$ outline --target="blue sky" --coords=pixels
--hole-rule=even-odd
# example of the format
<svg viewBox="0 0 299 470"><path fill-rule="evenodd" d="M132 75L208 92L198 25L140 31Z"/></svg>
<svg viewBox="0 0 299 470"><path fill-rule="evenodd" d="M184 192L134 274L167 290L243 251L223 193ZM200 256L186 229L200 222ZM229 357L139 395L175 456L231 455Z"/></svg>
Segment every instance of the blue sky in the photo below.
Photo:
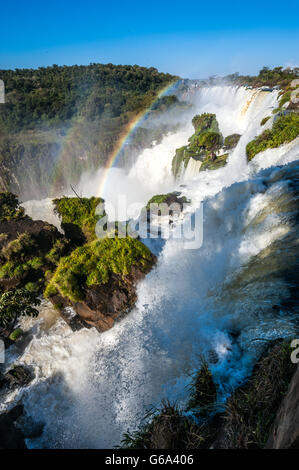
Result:
<svg viewBox="0 0 299 470"><path fill-rule="evenodd" d="M200 78L215 74L225 74L237 71L254 74L264 65L299 65L299 2L291 0L287 2L277 1L236 1L182 0L112 1L90 0L12 1L0 4L0 68L16 68L46 66L55 63L59 65L86 64L93 62L123 64L136 64L156 67L161 71L177 74L183 77Z"/></svg>

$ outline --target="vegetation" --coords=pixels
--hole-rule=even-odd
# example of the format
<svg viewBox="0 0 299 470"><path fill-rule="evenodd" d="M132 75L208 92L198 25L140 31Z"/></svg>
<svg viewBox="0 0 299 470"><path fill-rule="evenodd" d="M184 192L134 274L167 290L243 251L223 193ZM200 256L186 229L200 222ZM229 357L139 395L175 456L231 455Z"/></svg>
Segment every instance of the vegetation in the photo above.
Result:
<svg viewBox="0 0 299 470"><path fill-rule="evenodd" d="M96 214L96 210L99 205L104 203L103 199L95 197L87 198L72 198L64 197L59 199L54 200L55 211L58 213L62 221L61 226L64 231L66 236L73 242L78 245L80 245L87 241L93 241L96 237L95 228L97 223L104 214L100 216L101 215ZM57 246L49 256L55 256L55 249L57 252Z"/></svg>
<svg viewBox="0 0 299 470"><path fill-rule="evenodd" d="M247 154L248 160L251 160L256 154L269 148L274 148L278 147L284 143L290 142L296 138L299 134L299 115L295 113L289 113L287 114L279 115L273 124L272 129L268 129L264 131L264 132L247 144L246 150Z"/></svg>
<svg viewBox="0 0 299 470"><path fill-rule="evenodd" d="M201 166L200 167L199 171L210 170L215 170L222 167L226 164L228 156L228 153L226 153L221 155L212 157L210 156L206 157L203 161Z"/></svg>
<svg viewBox="0 0 299 470"><path fill-rule="evenodd" d="M192 159L203 161L207 159L216 157L216 152L223 146L223 139L222 135L219 131L218 123L215 114L208 113L204 113L193 117L192 122L195 132L189 139L189 145L180 148L176 150L176 153L172 161L172 171L175 177L178 177L180 173L182 165L186 168L191 157Z"/></svg>
<svg viewBox="0 0 299 470"><path fill-rule="evenodd" d="M265 125L267 121L272 117L270 116L266 116L268 117L263 118L261 121L260 125L263 126Z"/></svg>
<svg viewBox="0 0 299 470"><path fill-rule="evenodd" d="M224 143L223 144L225 149L228 150L235 148L239 141L241 136L241 135L236 133L228 136L224 139Z"/></svg>
<svg viewBox="0 0 299 470"><path fill-rule="evenodd" d="M149 249L138 240L129 237L125 238L119 238L105 238L100 240L96 240L76 249L67 257L61 259L56 271L47 286L45 292L45 297L50 297L58 293L71 301L76 302L84 299L87 288L98 285L106 284L112 274L118 275L120 279L130 274L133 265L138 266L144 269L152 262L152 255Z"/></svg>
<svg viewBox="0 0 299 470"><path fill-rule="evenodd" d="M6 220L16 219L20 218L24 216L24 210L23 208L19 206L19 203L17 197L13 194L9 192L3 192L1 193L0 194L0 222L2 222Z"/></svg>
<svg viewBox="0 0 299 470"><path fill-rule="evenodd" d="M292 376L296 369L296 365L290 361L291 350L289 342L284 342L274 347L267 356L262 359L258 364L255 369L252 376L244 386L238 389L228 401L226 407L224 431L225 435L225 446L232 448L263 448L269 436L271 426L274 421L278 408L288 388Z"/></svg>
<svg viewBox="0 0 299 470"><path fill-rule="evenodd" d="M69 253L71 246L70 242L61 235L55 227L49 224L41 222L33 222L28 216L24 216L24 210L20 207L17 197L10 193L0 193L0 198L3 202L1 209L1 220L6 222L2 229L3 231L0 236L0 292L8 289L12 287L21 287L30 292L39 292L44 288L45 276L45 271L55 269L61 257Z"/></svg>
<svg viewBox="0 0 299 470"><path fill-rule="evenodd" d="M118 118L131 112L136 113L149 106L158 91L178 78L168 74L159 73L156 69L136 66L118 66L110 64L103 65L94 63L87 66L61 66L43 67L33 69L0 70L0 77L5 82L6 102L0 109L0 130L7 132L14 132L23 129L43 128L45 125L50 126L64 125L76 117L80 116L89 120Z"/></svg>
<svg viewBox="0 0 299 470"><path fill-rule="evenodd" d="M177 405L173 405L166 401L162 403L161 407L155 410L150 410L145 417L140 429L132 433L128 432L124 435L122 442L122 448L129 449L199 449L205 446L211 441L211 437L214 437L214 433L205 426L199 427L191 420L186 417Z"/></svg>
<svg viewBox="0 0 299 470"><path fill-rule="evenodd" d="M292 68L289 67L285 68L279 66L272 69L268 67L263 67L257 76L241 76L237 73L226 77L228 81L241 85L250 85L254 87L271 86L269 87L278 86L281 88L285 88L290 84L292 80L296 79L299 75L299 71L298 67Z"/></svg>
<svg viewBox="0 0 299 470"><path fill-rule="evenodd" d="M10 290L2 294L0 298L0 326L7 329L12 332L15 326L17 321L20 316L28 316L35 317L38 315L38 311L35 307L40 304L40 300L35 294L28 291L24 289L17 289L13 290Z"/></svg>
<svg viewBox="0 0 299 470"><path fill-rule="evenodd" d="M159 205L163 203L170 205L173 203L178 203L182 208L183 204L187 204L190 202L185 196L179 197L180 193L172 192L174 193L161 194L153 196L148 202L146 206L146 210L150 210L151 203L152 204L157 204Z"/></svg>
<svg viewBox="0 0 299 470"><path fill-rule="evenodd" d="M203 359L201 362L201 366L199 370L194 374L193 379L190 385L191 395L188 405L188 410L193 410L197 414L204 415L211 411L211 408L214 404L216 400L217 394L217 390L213 378L212 374L208 366L207 362Z"/></svg>
<svg viewBox="0 0 299 470"><path fill-rule="evenodd" d="M234 392L228 400L223 412L208 414L215 411L215 403L217 392L211 373L206 363L202 362L200 370L194 375L191 385L191 397L187 410L195 413L200 419L201 424L199 425L190 420L179 407L163 401L161 408L149 411L137 431L125 433L122 443L124 448L137 449L189 449L230 448L264 448L279 407L287 391L291 379L297 367L290 360L291 350L289 341L277 341L268 345L268 350L259 361L248 381Z"/></svg>
<svg viewBox="0 0 299 470"><path fill-rule="evenodd" d="M95 64L85 66L54 66L34 69L0 70L0 79L4 80L6 102L0 108L0 163L3 174L0 183L0 191L9 189L30 199L35 198L41 194L45 197L62 191L71 183L76 184L82 172L103 166L118 143L120 137L125 131L130 121L154 103L160 91L176 81L178 77L172 75L160 73L156 69L136 66L122 66ZM143 136L142 145L149 146L170 129L163 125L158 128L148 127L136 132L136 141L125 150L131 155L134 145L139 152L140 134ZM154 107L153 114L161 113L168 107L173 108L175 112L184 107L176 98L168 96L159 100ZM36 182L36 188L28 187L28 178Z"/></svg>

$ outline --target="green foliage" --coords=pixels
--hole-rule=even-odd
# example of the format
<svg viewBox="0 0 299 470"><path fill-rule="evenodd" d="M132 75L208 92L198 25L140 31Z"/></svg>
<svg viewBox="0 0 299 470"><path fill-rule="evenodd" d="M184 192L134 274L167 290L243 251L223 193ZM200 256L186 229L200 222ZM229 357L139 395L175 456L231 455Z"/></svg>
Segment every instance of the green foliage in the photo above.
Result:
<svg viewBox="0 0 299 470"><path fill-rule="evenodd" d="M29 256L35 254L38 247L36 242L32 236L27 233L23 233L16 239L12 241L2 248L1 254L9 261L16 261L21 262L25 260Z"/></svg>
<svg viewBox="0 0 299 470"><path fill-rule="evenodd" d="M279 116L275 121L271 129L266 130L252 141L248 143L246 148L247 156L248 160L251 160L256 154L269 148L274 148L278 147L284 143L290 142L296 138L299 134L299 115L295 113L290 113L285 115Z"/></svg>
<svg viewBox="0 0 299 470"><path fill-rule="evenodd" d="M150 205L153 204L160 204L165 203L169 205L173 203L177 203L181 205L189 203L188 199L184 196L180 197L174 192L174 193L161 194L153 196L148 202L146 206L146 210L150 210Z"/></svg>
<svg viewBox="0 0 299 470"><path fill-rule="evenodd" d="M125 238L116 238L96 240L74 250L68 257L62 258L54 274L46 288L45 293L45 297L50 297L58 291L63 296L72 301L76 302L84 299L86 289L92 286L106 284L113 273L122 277L127 276L135 265L145 270L152 262L152 255L149 249L142 243L138 240L129 237Z"/></svg>
<svg viewBox="0 0 299 470"><path fill-rule="evenodd" d="M174 176L178 177L182 168L182 164L186 168L191 157L192 159L203 161L214 154L214 153L220 149L223 143L223 139L222 135L219 131L218 123L215 114L207 113L202 113L204 114L194 116L192 123L196 132L189 138L189 145L180 148L176 150L176 153L172 161L172 171Z"/></svg>
<svg viewBox="0 0 299 470"><path fill-rule="evenodd" d="M240 76L236 74L226 77L229 80L240 85L250 85L254 87L268 86L272 87L274 86L287 87L293 79L298 78L299 72L298 68L284 68L280 66L271 69L267 67L262 68L257 76Z"/></svg>
<svg viewBox="0 0 299 470"><path fill-rule="evenodd" d="M23 330L21 328L17 328L13 330L13 331L9 336L9 338L10 340L15 342L16 341L23 335Z"/></svg>
<svg viewBox="0 0 299 470"><path fill-rule="evenodd" d="M187 409L192 410L202 415L206 414L215 403L217 396L217 390L213 378L212 374L210 370L206 361L202 358L200 368L194 375L190 387L191 393L191 397L189 401Z"/></svg>
<svg viewBox="0 0 299 470"><path fill-rule="evenodd" d="M62 220L61 225L67 237L71 239L74 243L79 245L84 243L86 241L93 241L96 237L95 228L97 223L102 216L96 214L96 209L99 205L104 203L103 199L94 197L90 198L72 198L64 197L59 199L54 199L55 210L60 216ZM55 258L55 252L51 253Z"/></svg>
<svg viewBox="0 0 299 470"><path fill-rule="evenodd" d="M168 402L162 402L161 407L156 409L149 410L143 420L143 422L138 430L134 432L128 432L124 434L122 441L122 448L127 449L191 449L200 448L206 437L202 431L202 429L195 425L192 421L185 417L179 407L175 404L173 405Z"/></svg>
<svg viewBox="0 0 299 470"><path fill-rule="evenodd" d="M13 194L9 192L0 192L0 221L22 218L24 215L24 210L23 208L19 206L19 203L17 197Z"/></svg>
<svg viewBox="0 0 299 470"><path fill-rule="evenodd" d="M285 92L281 98L279 102L279 108L280 108L286 103L289 101L290 101L291 95L291 91L289 90L290 91Z"/></svg>
<svg viewBox="0 0 299 470"><path fill-rule="evenodd" d="M91 120L99 118L110 119L132 111L140 111L148 106L157 92L178 78L168 74L159 73L156 69L136 66L117 66L110 64L91 64L87 66L61 66L43 67L33 69L0 70L0 78L4 81L6 90L6 103L0 108L0 129L10 132L26 128L44 127L45 123L49 125L56 126L62 123L71 122L73 118L78 116Z"/></svg>
<svg viewBox="0 0 299 470"><path fill-rule="evenodd" d="M224 431L228 448L263 448L268 438L270 429L276 415L279 406L288 388L292 376L296 369L296 365L291 362L290 358L291 352L290 343L286 342L274 347L267 356L262 359L256 367L251 378L244 386L238 389L228 401L226 406Z"/></svg>
<svg viewBox="0 0 299 470"><path fill-rule="evenodd" d="M35 317L38 315L38 311L35 307L40 305L40 300L35 293L30 292L25 289L13 289L15 290L10 290L1 295L0 300L0 326L6 328L13 329L17 321L20 316L28 316Z"/></svg>
<svg viewBox="0 0 299 470"><path fill-rule="evenodd" d="M239 141L241 136L240 134L235 133L228 136L224 139L224 144L223 142L224 147L228 150L235 148Z"/></svg>
<svg viewBox="0 0 299 470"><path fill-rule="evenodd" d="M70 249L70 244L68 240L64 239L59 239L57 240L56 240L52 248L46 256L46 258L50 263L54 265L58 265L60 258L65 256L69 253ZM49 275L49 271L45 273L46 277L48 272Z"/></svg>
<svg viewBox="0 0 299 470"><path fill-rule="evenodd" d="M207 156L203 161L201 166L200 167L199 171L210 170L215 170L225 166L228 157L228 153L219 156L211 157L212 156Z"/></svg>
<svg viewBox="0 0 299 470"><path fill-rule="evenodd" d="M265 125L267 121L272 117L270 116L268 116L262 119L260 124L261 126Z"/></svg>
<svg viewBox="0 0 299 470"><path fill-rule="evenodd" d="M201 133L197 139L194 139L194 141L198 147L207 152L217 151L221 146L223 142L222 136L219 132L211 131L205 131Z"/></svg>
<svg viewBox="0 0 299 470"><path fill-rule="evenodd" d="M216 115L211 113L203 113L200 115L193 116L192 123L195 130L196 134L200 134L204 131L208 130L216 132L219 132L219 127L216 119Z"/></svg>

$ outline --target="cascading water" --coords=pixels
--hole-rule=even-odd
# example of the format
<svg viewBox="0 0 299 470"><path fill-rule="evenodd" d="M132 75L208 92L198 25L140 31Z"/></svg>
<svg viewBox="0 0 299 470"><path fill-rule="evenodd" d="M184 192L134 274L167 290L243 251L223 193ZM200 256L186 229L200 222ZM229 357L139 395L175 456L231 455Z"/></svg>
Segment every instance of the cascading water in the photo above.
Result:
<svg viewBox="0 0 299 470"><path fill-rule="evenodd" d="M200 354L216 353L219 361L210 367L220 388L218 400L222 400L246 377L258 355L263 339L289 336L298 331L292 301L292 273L296 272L294 252L296 248L296 200L298 192L298 139L285 146L263 152L247 166L245 155L245 144L260 131L260 120L271 112L278 94L230 87L215 87L200 90L194 97L194 113L215 112L224 136L238 131L243 136L229 158L227 166L217 170L185 175L183 191L191 200L191 212L204 200L203 246L197 250L184 250L183 240L167 239L158 260L158 264L138 287L138 300L134 310L110 330L100 335L94 329L72 332L46 302L41 308L41 316L36 320L26 319L23 326L30 332L27 346L22 353L12 348L9 359L33 365L37 377L30 386L6 397L6 404L22 397L27 418L44 425L43 435L27 442L30 447L104 448L118 445L124 432L137 428L148 406L159 404L163 397L183 403L187 400L191 372L198 367ZM140 155L120 189L126 191L135 181L136 191L145 202L149 196L179 186L170 175L171 162L175 149L185 144L193 131L188 123L185 129L163 139L162 143Z"/></svg>

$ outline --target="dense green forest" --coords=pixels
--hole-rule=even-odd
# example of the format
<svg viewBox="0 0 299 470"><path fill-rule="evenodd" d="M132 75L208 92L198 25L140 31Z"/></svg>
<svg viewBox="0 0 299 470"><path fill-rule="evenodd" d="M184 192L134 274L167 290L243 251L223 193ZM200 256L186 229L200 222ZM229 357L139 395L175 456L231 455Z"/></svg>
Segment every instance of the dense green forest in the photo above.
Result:
<svg viewBox="0 0 299 470"><path fill-rule="evenodd" d="M91 64L87 66L56 66L34 69L0 70L0 77L5 83L5 104L0 105L0 189L5 190L11 189L25 199L61 193L70 182L76 183L80 174L85 170L97 168L106 161L126 126L136 115L149 107L157 98L158 93L171 84L176 82L178 78L169 74L159 73L157 69L135 66L118 66L110 64ZM160 125L159 129L141 129L136 134L135 144L137 152L142 145L150 146L152 141L160 138L167 129ZM162 112L167 108L179 104L175 95L159 99L153 109L153 113Z"/></svg>
<svg viewBox="0 0 299 470"><path fill-rule="evenodd" d="M135 113L149 106L155 97L157 92L178 78L168 74L159 73L156 68L147 68L136 66L123 66L95 64L91 64L87 66L59 66L55 65L51 67L32 69L0 70L0 76L5 85L5 105L0 107L0 128L2 132L13 132L28 129L44 128L44 125L54 127L66 124L75 118L81 117L89 120L127 118L129 113Z"/></svg>

